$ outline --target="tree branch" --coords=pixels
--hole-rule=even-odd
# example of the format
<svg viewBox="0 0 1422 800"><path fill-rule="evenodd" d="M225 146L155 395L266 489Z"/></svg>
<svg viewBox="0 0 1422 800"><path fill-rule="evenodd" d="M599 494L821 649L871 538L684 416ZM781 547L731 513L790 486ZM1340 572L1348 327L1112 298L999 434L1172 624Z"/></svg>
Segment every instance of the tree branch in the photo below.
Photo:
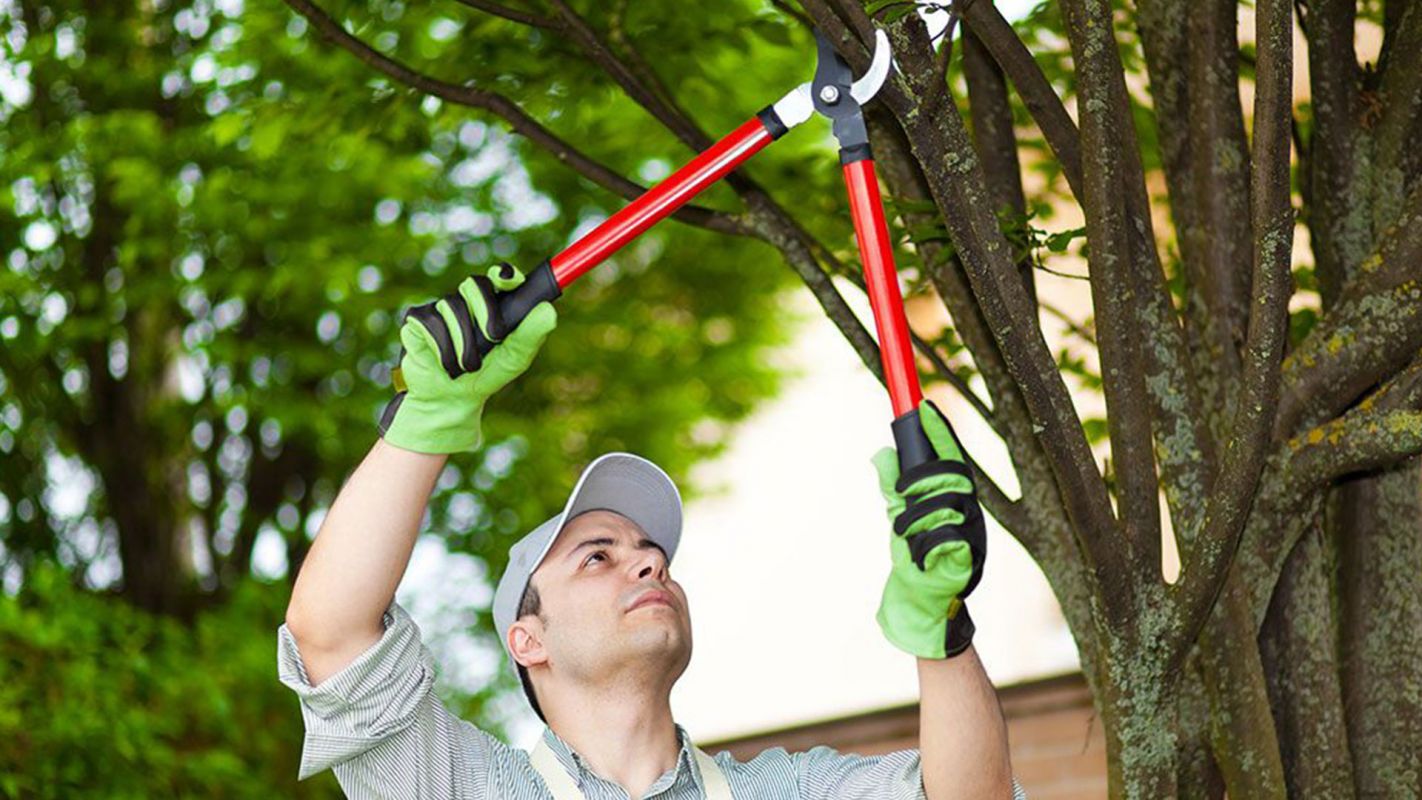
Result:
<svg viewBox="0 0 1422 800"><path fill-rule="evenodd" d="M1300 429L1333 418L1364 392L1409 362L1422 340L1422 305L1416 301L1422 285L1417 277L1417 265L1422 262L1422 185L1411 192L1393 225L1384 231L1375 252L1362 262L1352 283L1333 297L1332 308L1284 362L1284 386L1274 430L1275 440L1283 441Z"/></svg>
<svg viewBox="0 0 1422 800"><path fill-rule="evenodd" d="M1165 285L1154 238L1138 151L1127 152L1132 191L1126 195L1131 218L1130 233L1138 280L1146 289L1146 301L1136 309L1147 341L1146 353L1153 426L1159 465L1177 534L1184 537L1194 536L1202 510L1196 500L1199 487L1208 485L1214 460L1212 444L1200 421L1201 391L1190 369L1189 347ZM1008 76L1051 147L1076 198L1084 198L1079 135L1076 126L1028 50L992 3L972 1L957 5L967 24ZM1142 3L1142 17L1154 5ZM1168 125L1161 140L1168 145ZM1153 42L1142 32L1148 46Z"/></svg>
<svg viewBox="0 0 1422 800"><path fill-rule="evenodd" d="M627 0L617 0L614 6L609 27L609 39L621 52L623 57L644 85L648 86L664 102L689 120L689 115L676 101L670 89L632 43L625 30L624 23Z"/></svg>
<svg viewBox="0 0 1422 800"><path fill-rule="evenodd" d="M1366 214L1357 214L1356 200L1369 194L1361 185L1364 178L1359 160L1359 150L1364 144L1361 130L1361 73L1354 48L1356 8L1355 0L1312 0L1308 6L1308 59L1313 115L1308 181L1313 204L1307 221L1316 261L1316 272L1325 309L1332 305L1346 284L1347 272L1363 259L1372 237Z"/></svg>
<svg viewBox="0 0 1422 800"><path fill-rule="evenodd" d="M1374 133L1375 155L1373 194L1375 198L1373 218L1375 229L1392 223L1407 190L1404 162L1408 148L1414 145L1415 122L1422 107L1422 6L1413 2L1404 10L1398 23L1386 71L1382 73L1379 94L1382 107L1381 118Z"/></svg>
<svg viewBox="0 0 1422 800"><path fill-rule="evenodd" d="M1422 290L1422 280L1413 278L1384 291L1356 298L1344 298L1284 361L1284 385L1274 425L1274 439L1283 441L1302 427L1311 426L1335 416L1374 385L1405 366L1422 343L1422 304L1416 301Z"/></svg>
<svg viewBox="0 0 1422 800"><path fill-rule="evenodd" d="M991 2L972 1L956 4L966 26L989 53L1011 82L1057 159L1073 195L1078 198L1083 197L1080 141L1077 127L1029 51L1008 22Z"/></svg>
<svg viewBox="0 0 1422 800"><path fill-rule="evenodd" d="M308 20L324 38L350 52L363 63L397 81L427 94L458 104L491 112L504 119L515 130L594 183L628 200L638 198L646 189L578 150L528 115L516 103L501 95L469 86L454 84L426 75L380 53L352 34L311 0L286 0L287 4ZM733 215L694 206L684 206L673 217L683 222L730 235L746 235L746 226Z"/></svg>
<svg viewBox="0 0 1422 800"><path fill-rule="evenodd" d="M559 31L560 27L555 21L545 17L511 8L488 0L455 0L459 3L479 11L527 26L554 31Z"/></svg>
<svg viewBox="0 0 1422 800"><path fill-rule="evenodd" d="M1186 128L1195 145L1191 149L1190 179L1194 182L1193 198L1199 207L1195 219L1202 234L1192 242L1199 256L1191 262L1204 299L1203 333L1218 386L1233 386L1241 371L1241 350L1245 338L1248 313L1250 240L1248 143L1240 104L1236 3L1229 0L1204 0L1191 4L1188 13L1189 111ZM1231 408L1214 408L1212 412L1230 419Z"/></svg>
<svg viewBox="0 0 1422 800"><path fill-rule="evenodd" d="M787 0L771 0L771 5L785 14L795 20L808 30L814 30L814 23L800 11L792 6Z"/></svg>
<svg viewBox="0 0 1422 800"><path fill-rule="evenodd" d="M1281 380L1280 362L1287 339L1287 307L1293 286L1290 268L1294 220L1290 191L1290 128L1292 108L1292 10L1289 0L1259 0L1256 6L1259 57L1256 75L1251 200L1255 235L1253 285L1245 365L1236 420L1220 472L1211 490L1200 539L1182 555L1182 578L1171 590L1178 627L1166 650L1171 665L1178 665L1194 642L1229 573L1264 463Z"/></svg>
<svg viewBox="0 0 1422 800"><path fill-rule="evenodd" d="M1026 219L1026 205L1011 109L1003 73L975 34L967 30L963 39L963 72L966 84L973 127L973 139L994 199L994 211L1008 210L1019 219ZM1017 264L1028 295L1036 297L1032 258L1029 251ZM951 43L944 43L940 49L948 48Z"/></svg>
<svg viewBox="0 0 1422 800"><path fill-rule="evenodd" d="M1287 445L1292 452L1288 468L1290 490L1300 493L1317 490L1347 474L1384 468L1422 452L1422 408L1389 411L1375 408L1354 410L1343 417L1316 427L1290 440Z"/></svg>
<svg viewBox="0 0 1422 800"><path fill-rule="evenodd" d="M592 62L604 70L631 98L671 131L679 139L694 151L703 151L715 142L690 119L689 115L672 101L668 92L665 98L652 87L645 84L628 64L617 56L583 18L563 0L550 0L563 26Z"/></svg>
<svg viewBox="0 0 1422 800"><path fill-rule="evenodd" d="M1422 262L1422 183L1412 191L1389 225L1383 228L1376 256L1363 262L1353 283L1344 291L1350 297L1388 290L1417 275L1419 266Z"/></svg>
<svg viewBox="0 0 1422 800"><path fill-rule="evenodd" d="M1125 534L1131 573L1144 587L1160 583L1160 508L1141 332L1135 315L1141 302L1136 293L1146 285L1133 279L1131 236L1125 199L1131 189L1122 168L1127 150L1139 150L1127 103L1124 72L1116 45L1110 5L1102 0L1069 0L1062 5L1078 75L1084 186L1083 206L1090 249L1091 292L1095 314L1112 458L1116 461L1118 513Z"/></svg>
<svg viewBox="0 0 1422 800"><path fill-rule="evenodd" d="M751 214L748 221L754 232L772 246L776 247L810 290L827 316L849 343L867 369L882 383L884 379L878 345L835 287L830 277L821 268L812 251L797 230L771 218L763 211ZM755 204L771 202L749 196L748 202Z"/></svg>
<svg viewBox="0 0 1422 800"><path fill-rule="evenodd" d="M1289 461L1283 472L1288 489L1297 496L1316 490L1346 474L1382 468L1422 451L1422 428L1413 424L1422 418L1422 353L1410 365L1344 415L1291 438L1284 445Z"/></svg>
<svg viewBox="0 0 1422 800"><path fill-rule="evenodd" d="M1110 500L1069 394L1039 327L1021 322L1036 319L1035 308L1012 264L1012 248L1000 232L982 174L959 112L947 96L927 107L918 102L938 94L932 69L933 53L921 20L909 14L888 29L899 69L879 96L903 128L964 266L978 307L1001 352L1011 354L1005 365L1024 400L1035 436L1042 446L1089 573L1095 577L1110 624L1129 625L1133 606L1129 585L1101 583L1101 577L1125 574L1124 560L1115 535L1115 522ZM804 0L803 5L852 63L865 57L862 48L822 0Z"/></svg>

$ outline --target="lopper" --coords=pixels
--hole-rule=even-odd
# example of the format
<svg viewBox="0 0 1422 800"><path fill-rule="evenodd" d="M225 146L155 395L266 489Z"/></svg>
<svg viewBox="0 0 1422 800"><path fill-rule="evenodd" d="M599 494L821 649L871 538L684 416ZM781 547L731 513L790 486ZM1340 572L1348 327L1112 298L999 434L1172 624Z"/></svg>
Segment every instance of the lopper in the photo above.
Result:
<svg viewBox="0 0 1422 800"><path fill-rule="evenodd" d="M892 429L902 471L936 458L918 417L921 395L887 227L862 108L881 88L891 69L891 54L886 34L876 29L874 56L865 74L856 81L849 65L839 56L823 33L817 30L818 64L812 81L799 85L553 257L541 263L518 288L497 295L497 311L506 330L511 329L538 303L558 299L563 289L770 144L818 112L833 121L832 130L840 146L840 158L877 333L883 370L894 415Z"/></svg>

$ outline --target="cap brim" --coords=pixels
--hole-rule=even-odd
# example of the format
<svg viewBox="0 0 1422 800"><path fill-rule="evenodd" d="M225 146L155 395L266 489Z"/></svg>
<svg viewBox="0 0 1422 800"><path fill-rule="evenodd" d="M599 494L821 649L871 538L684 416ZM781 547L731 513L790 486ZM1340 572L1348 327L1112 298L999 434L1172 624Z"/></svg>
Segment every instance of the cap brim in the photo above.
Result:
<svg viewBox="0 0 1422 800"><path fill-rule="evenodd" d="M673 558L680 539L682 524L682 504L679 492L670 478L661 468L644 458L628 453L610 453L599 457L586 467L558 519L554 533L548 539L530 571L538 569L566 525L581 514L596 510L612 511L633 521L656 543L663 549L669 562Z"/></svg>

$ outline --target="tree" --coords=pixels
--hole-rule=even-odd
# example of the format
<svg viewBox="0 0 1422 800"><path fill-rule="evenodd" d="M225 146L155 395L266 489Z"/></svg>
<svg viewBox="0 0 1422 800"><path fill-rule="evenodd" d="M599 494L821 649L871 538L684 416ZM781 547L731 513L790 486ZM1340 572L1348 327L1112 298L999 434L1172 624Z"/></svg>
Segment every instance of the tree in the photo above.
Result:
<svg viewBox="0 0 1422 800"><path fill-rule="evenodd" d="M31 620L19 606L64 606L61 593L34 597L28 582L47 562L58 562L77 587L198 629L239 618L226 608L250 583L259 546L295 571L343 479L374 441L377 415L391 395L388 368L397 361L400 310L452 289L462 277L506 258L528 269L575 230L611 212L621 199L528 155L534 149L453 104L421 99L336 50L310 46L302 20L281 5L204 0L109 3L0 1L0 413L0 603L11 620ZM679 476L723 445L731 423L773 392L777 376L763 355L790 329L777 307L789 277L777 270L744 270L771 251L750 239L709 246L715 233L667 228L653 233L568 294L572 306L529 374L495 399L485 413L485 448L453 459L431 501L429 530L452 550L476 555L497 576L512 540L560 507L578 464L606 450L632 448ZM44 655L71 652L66 674L142 670L157 650L180 656L196 634L169 633L172 620L143 620L114 603L85 603L84 609L115 608L108 617L79 615L86 642L123 641L133 645L98 657L102 645L28 649L26 636L6 637L31 660L0 658L0 682L43 698ZM230 675L234 694L264 685L263 708L296 708L271 671L279 613L258 619L286 589L276 584L233 626L234 651L267 655L211 665L221 648L193 647L190 669ZM42 743L71 741L38 701L5 717L6 730L28 734L25 752L42 757ZM482 702L518 684L505 675L454 706L493 731ZM618 169L655 171L674 148L649 139ZM444 53L455 31L439 24L411 34L412 46ZM509 73L524 54L512 43L482 55ZM266 740L234 754L250 766L273 748ZM469 622L497 648L485 608ZM232 758L232 739L209 739L215 757ZM0 782L0 793L28 794L34 784ZM189 733L159 719L153 727L178 739ZM82 784L57 783L46 791L77 792ZM280 563L259 577L280 579Z"/></svg>
<svg viewBox="0 0 1422 800"><path fill-rule="evenodd" d="M1422 710L1415 665L1422 662L1422 545L1416 453L1422 449L1422 292L1415 269L1422 242L1422 158L1406 144L1418 131L1422 89L1422 4L1257 1L1241 15L1258 34L1241 43L1236 2L1066 0L1037 10L1015 29L985 0L918 7L898 0L741 3L680 19L684 5L473 0L439 4L413 22L400 4L369 1L362 9L286 0L324 40L348 51L385 79L492 116L590 181L630 199L637 191L608 160L621 152L600 139L625 125L676 137L686 158L754 107L727 110L714 90L760 81L774 64L765 45L809 53L808 27L819 26L853 65L866 65L872 24L888 29L898 68L870 112L875 151L904 236L900 259L946 307L957 335L918 343L928 375L962 391L1007 444L1022 492L1013 499L980 470L976 480L986 508L1036 557L1060 599L1106 729L1114 797L1418 797ZM685 220L729 238L754 238L774 246L876 375L876 348L829 278L857 276L836 194L818 166L751 163L710 211ZM1033 272L1046 250L1067 250L1077 231L1042 232L1030 223L1060 195L1083 212L1093 319L1075 321L1098 348L1106 422L1080 419L1058 362L1045 341ZM460 27L462 58L378 42L392 30L418 30L435 15ZM1183 559L1180 579L1167 583L1161 569L1161 494ZM1294 30L1306 40L1311 99L1295 105L1292 82ZM527 47L518 65L472 58L509 40ZM1381 53L1362 66L1354 30L1381 31ZM1023 170L1045 176L1046 187L1026 195ZM925 20L948 14L947 35L931 36ZM962 349L988 396L972 395ZM1105 473L1093 458L1093 437L1111 453ZM629 101L645 113L634 121L621 114ZM579 87L570 105L553 86ZM1293 248L1299 221L1308 245Z"/></svg>
<svg viewBox="0 0 1422 800"><path fill-rule="evenodd" d="M20 3L4 6L5 64L24 80L4 106L0 145L0 234L7 266L0 274L0 531L12 584L36 558L59 559L93 589L115 586L140 609L183 616L216 602L251 570L253 547L264 531L278 537L296 565L342 478L374 440L374 420L390 394L388 368L397 358L399 311L502 259L530 262L618 203L559 169L547 177L523 161L524 144L454 108L419 102L340 53L309 46L287 9L197 1L140 4ZM486 418L486 448L473 460L457 459L432 502L433 529L448 532L451 546L498 560L514 534L551 512L574 464L608 448L637 447L678 473L722 444L725 427L773 389L773 373L759 354L783 336L774 311L782 275L739 269L759 253L754 242L707 249L707 234L694 230L675 237L655 234L573 295L579 314L568 317L529 378L496 399ZM648 267L658 259L696 265L675 275ZM424 31L421 46L438 47L448 35ZM649 146L641 159L654 163L663 150Z"/></svg>

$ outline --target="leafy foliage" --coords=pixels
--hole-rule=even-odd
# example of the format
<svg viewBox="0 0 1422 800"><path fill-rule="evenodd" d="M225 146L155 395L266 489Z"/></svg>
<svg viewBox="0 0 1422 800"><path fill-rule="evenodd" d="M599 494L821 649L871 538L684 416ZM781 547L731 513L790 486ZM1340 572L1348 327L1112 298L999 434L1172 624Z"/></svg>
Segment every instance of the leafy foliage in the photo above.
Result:
<svg viewBox="0 0 1422 800"><path fill-rule="evenodd" d="M248 581L236 588L226 606L199 615L189 627L75 587L65 571L52 563L34 564L19 595L0 598L0 742L0 798L123 798L186 797L263 799L273 797L338 798L343 796L330 772L296 785L294 780L301 752L301 728L293 724L296 699L272 677L276 657L272 621L281 617L281 595L271 586Z"/></svg>
<svg viewBox="0 0 1422 800"><path fill-rule="evenodd" d="M9 748L1 788L12 796L222 796L289 795L299 744L295 707L275 680L271 644L286 592L280 584L251 584L253 568L275 576L299 563L344 477L374 440L376 415L389 397L400 311L503 259L530 268L623 204L485 116L428 99L379 76L344 52L319 44L304 21L279 4L218 0L161 0L150 4L0 3L1 65L14 77L0 101L0 578L9 593L4 689L28 705L5 703L5 734L25 731L23 751ZM649 455L677 478L723 446L729 425L774 391L777 377L763 356L791 327L779 306L789 275L769 248L747 239L726 240L669 221L566 292L559 327L531 372L486 410L484 451L452 459L430 502L430 530L455 551L475 555L497 576L513 538L557 508L580 464L611 448ZM399 2L353 6L352 26L384 51L458 81L470 78L516 93L529 112L595 142L588 150L622 173L650 182L688 153L667 135L657 134L591 70L568 69L568 44L534 31L510 36L501 24L452 3L414 13ZM627 35L657 43L682 95L716 128L751 110L765 87L748 77L731 99L719 75L748 49L790 75L802 68L784 48L783 19L719 17L665 29L660 15L629 9ZM455 703L488 728L482 703L517 683L508 675ZM103 667L129 681L117 686L80 691ZM785 164L764 168L772 178L819 145L784 147ZM70 593L48 564L57 564L94 597ZM113 598L193 623L154 620ZM469 625L492 640L492 624L476 615ZM724 188L703 202L729 204Z"/></svg>
<svg viewBox="0 0 1422 800"><path fill-rule="evenodd" d="M313 45L303 21L279 6L197 1L140 9L49 3L2 18L11 59L26 64L30 98L6 104L0 142L0 235L8 268L0 273L0 379L8 389L0 407L0 509L6 560L16 570L37 557L57 557L100 587L113 581L120 544L152 536L169 548L190 530L197 539L189 594L220 590L244 576L257 536L280 536L291 563L299 558L343 475L374 439L373 420L388 396L399 309L449 289L464 275L504 258L528 267L621 203L477 116L395 88L344 53ZM655 458L676 475L720 447L724 429L698 423L739 418L774 387L760 354L784 335L775 310L786 272L761 266L770 251L744 240L720 241L673 223L663 226L566 294L562 325L528 379L495 401L487 418L487 452L457 461L432 502L433 524L456 544L497 559L511 535L549 511L576 464L606 449L631 448ZM417 61L477 63L490 80L517 84L530 109L591 133L617 167L634 174L680 157L679 146L639 129L626 107L580 73L526 58L529 46L555 57L564 45L488 34L483 17L405 14L401 5L375 3L362 29L382 48ZM742 43L743 30L712 25L709 51ZM77 508L54 502L56 483L88 487ZM162 611L186 604L169 596L147 604Z"/></svg>

